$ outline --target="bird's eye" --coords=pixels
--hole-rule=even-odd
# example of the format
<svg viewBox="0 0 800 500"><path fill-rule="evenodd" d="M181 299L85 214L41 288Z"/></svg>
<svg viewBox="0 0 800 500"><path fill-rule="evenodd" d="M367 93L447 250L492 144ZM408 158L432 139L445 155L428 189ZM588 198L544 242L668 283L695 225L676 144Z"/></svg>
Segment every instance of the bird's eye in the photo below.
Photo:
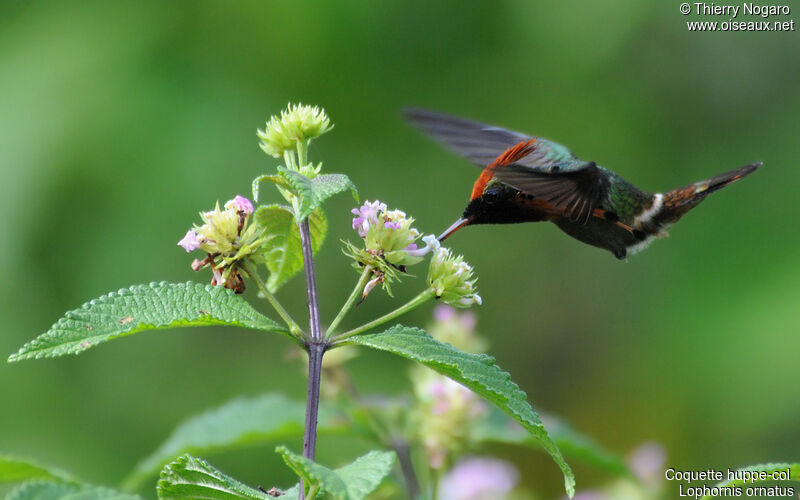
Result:
<svg viewBox="0 0 800 500"><path fill-rule="evenodd" d="M489 189L484 192L482 196L485 202L491 203L495 202L498 198L499 194L496 189Z"/></svg>

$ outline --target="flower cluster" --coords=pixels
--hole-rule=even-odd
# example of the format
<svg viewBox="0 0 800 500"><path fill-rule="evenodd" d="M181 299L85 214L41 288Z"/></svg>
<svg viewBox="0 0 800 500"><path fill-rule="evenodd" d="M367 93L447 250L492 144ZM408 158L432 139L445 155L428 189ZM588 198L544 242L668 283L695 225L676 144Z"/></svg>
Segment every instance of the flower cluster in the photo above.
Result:
<svg viewBox="0 0 800 500"><path fill-rule="evenodd" d="M448 248L438 248L433 255L430 265L428 277L429 286L433 289L436 295L445 303L456 307L463 308L482 303L481 297L477 294L475 286L476 279L473 279L473 268L464 261L462 255L454 256Z"/></svg>
<svg viewBox="0 0 800 500"><path fill-rule="evenodd" d="M348 243L350 255L358 262L357 268L368 266L372 269L375 276L366 286L364 296L379 282L387 286L390 280L397 277L397 272L405 272L407 266L416 264L422 261L424 256L431 251L439 248L439 243L433 235L423 236L424 247L420 248L417 243L420 237L419 231L412 226L414 219L408 216L401 210L388 210L386 204L377 200L373 202L367 201L360 207L352 209L353 218L352 225L364 242L364 248L358 248Z"/></svg>
<svg viewBox="0 0 800 500"><path fill-rule="evenodd" d="M257 130L257 135L260 140L260 147L267 154L276 158L282 158L287 151L293 151L299 143L307 144L307 142L331 130L333 126L324 110L319 108L300 104L289 104L286 110L282 111L280 118L272 116L263 130Z"/></svg>
<svg viewBox="0 0 800 500"><path fill-rule="evenodd" d="M409 217L401 210L388 211L386 204L377 200L373 202L366 201L362 206L351 211L355 216L352 222L353 229L356 229L360 237L364 239L367 251L382 258L388 263L398 268L418 263L432 249L438 248L438 241L431 235L422 239L427 245L420 250L416 242L420 235L419 231L411 226L415 219Z"/></svg>
<svg viewBox="0 0 800 500"><path fill-rule="evenodd" d="M424 447L431 468L439 469L452 462L452 457L468 447L472 436L472 422L486 414L488 408L483 400L469 389L448 378L421 367L415 367L411 373L417 404L414 412L417 437ZM434 322L427 327L432 336L441 342L449 342L457 348L470 352L484 351L485 343L475 332L476 317L468 312L459 312L449 306L439 304L434 311Z"/></svg>
<svg viewBox="0 0 800 500"><path fill-rule="evenodd" d="M249 225L250 216L254 210L252 203L246 198L238 195L233 199L228 201L221 210L218 203L213 211L200 213L205 224L191 228L177 244L189 252L200 249L208 254L205 259L195 259L191 267L196 270L209 266L213 271L212 285L221 285L240 293L244 291L245 286L241 276L240 269L243 259L255 253L264 241L258 237L256 225Z"/></svg>
<svg viewBox="0 0 800 500"><path fill-rule="evenodd" d="M471 390L448 378L424 369L418 369L411 373L414 383L415 395L418 401L415 427L426 452L430 466L435 469L441 469L446 465L450 456L463 450L469 440L470 428L469 423L484 414L487 410L485 402Z"/></svg>

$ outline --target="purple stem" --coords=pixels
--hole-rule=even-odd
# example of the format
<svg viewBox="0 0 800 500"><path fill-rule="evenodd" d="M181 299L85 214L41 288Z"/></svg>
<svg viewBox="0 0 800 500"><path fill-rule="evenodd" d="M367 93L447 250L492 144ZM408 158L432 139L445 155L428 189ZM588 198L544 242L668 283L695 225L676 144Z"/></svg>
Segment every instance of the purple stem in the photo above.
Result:
<svg viewBox="0 0 800 500"><path fill-rule="evenodd" d="M309 224L307 218L299 224L305 271L308 298L310 338L307 343L309 358L309 374L303 450L304 457L314 460L316 446L322 361L327 345L321 334L318 299ZM304 486L301 480L300 495L300 500L305 498Z"/></svg>

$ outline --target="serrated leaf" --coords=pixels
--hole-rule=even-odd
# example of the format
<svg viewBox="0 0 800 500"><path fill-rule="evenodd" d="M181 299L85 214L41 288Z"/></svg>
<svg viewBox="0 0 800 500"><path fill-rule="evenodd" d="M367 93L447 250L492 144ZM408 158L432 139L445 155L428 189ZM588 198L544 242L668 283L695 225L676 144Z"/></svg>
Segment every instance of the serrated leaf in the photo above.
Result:
<svg viewBox="0 0 800 500"><path fill-rule="evenodd" d="M320 175L311 180L312 186L313 198L311 202L311 209L312 211L333 195L349 190L357 203L359 199L357 189L348 176L341 174L327 174L325 175Z"/></svg>
<svg viewBox="0 0 800 500"><path fill-rule="evenodd" d="M77 484L77 480L69 474L65 472L55 468L44 466L35 462L5 455L0 455L0 483L11 483L34 480L47 480L52 482L71 483Z"/></svg>
<svg viewBox="0 0 800 500"><path fill-rule="evenodd" d="M567 494L573 497L575 484L574 475L536 413L527 401L525 393L510 379L510 375L495 364L495 359L484 354L474 354L461 351L448 344L440 343L421 329L397 325L382 333L350 337L346 343L366 346L393 353L422 364L462 384L494 404L521 425L539 441L563 472Z"/></svg>
<svg viewBox="0 0 800 500"><path fill-rule="evenodd" d="M143 480L158 472L167 463L175 457L186 453L206 455L215 452L246 447L282 439L303 436L306 405L302 402L291 400L280 394L267 394L258 397L248 398L237 398L221 406L191 418L178 425L171 435L156 451L139 463L133 473L123 482L124 490L137 490ZM339 430L334 412L324 406L320 408L318 432L322 434Z"/></svg>
<svg viewBox="0 0 800 500"><path fill-rule="evenodd" d="M631 474L625 460L618 455L604 448L591 438L576 431L563 421L552 417L546 418L549 435L564 455L616 474L627 475ZM497 408L492 408L489 412L472 423L472 436L477 441L511 444L541 449L541 442L535 438L517 423Z"/></svg>
<svg viewBox="0 0 800 500"><path fill-rule="evenodd" d="M258 500L273 498L258 490L250 487L223 473L204 460L188 455L184 455L167 465L162 471L157 486L157 494L159 499L181 500L198 499L254 499Z"/></svg>
<svg viewBox="0 0 800 500"><path fill-rule="evenodd" d="M276 174L272 175L268 175L264 174L266 175L261 175L255 178L252 183L252 187L253 197L254 201L258 202L259 198L260 188L261 183L265 181L271 182L276 185L283 188L287 189L291 189L291 186L285 178L281 175Z"/></svg>
<svg viewBox="0 0 800 500"><path fill-rule="evenodd" d="M270 274L266 284L269 291L274 293L293 276L303 268L303 262L301 241L298 225L290 208L278 205L266 205L258 208L254 214L254 221L265 230L263 235L266 239L264 246L265 250L262 256ZM315 253L321 247L327 232L327 220L323 211L317 210L309 218L312 248Z"/></svg>
<svg viewBox="0 0 800 500"><path fill-rule="evenodd" d="M776 479L772 477L772 473L781 472L790 469L790 476L788 480L797 482L800 481L800 462L792 463L770 463L753 465L740 468L738 471L761 472L765 472L769 477L763 480L756 480L755 482L786 480L784 479ZM715 486L719 488L736 486L741 487L747 485L753 484L753 480L746 482L742 479L738 480L728 480L717 483ZM715 498L713 495L702 496L702 500Z"/></svg>
<svg viewBox="0 0 800 500"><path fill-rule="evenodd" d="M10 362L35 358L54 357L82 352L103 342L143 331L181 327L219 325L228 325L279 333L290 336L288 331L257 311L243 299L224 287L216 287L194 283L171 284L162 282L135 286L117 291L93 300L74 310L68 312L45 333L24 345L18 352L9 357Z"/></svg>
<svg viewBox="0 0 800 500"><path fill-rule="evenodd" d="M323 491L327 492L343 500L361 500L371 493L391 471L395 456L393 452L370 451L349 464L335 470L330 469L302 456L295 454L282 445L275 450L282 455L287 465L295 471L303 480L307 488L316 485Z"/></svg>
<svg viewBox="0 0 800 500"><path fill-rule="evenodd" d="M89 485L82 485L59 483L43 481L30 481L22 484L8 493L5 500L142 500L141 496L121 492L108 488Z"/></svg>
<svg viewBox="0 0 800 500"><path fill-rule="evenodd" d="M323 204L329 197L350 189L354 199L358 202L358 191L348 176L341 174L331 174L319 175L311 180L298 172L279 167L280 176L260 176L257 180L263 178L284 187L289 184L289 190L297 197L299 204L296 216L298 221L302 221ZM254 180L254 197L257 192L256 187L257 185ZM285 183L281 183L278 179L282 179Z"/></svg>

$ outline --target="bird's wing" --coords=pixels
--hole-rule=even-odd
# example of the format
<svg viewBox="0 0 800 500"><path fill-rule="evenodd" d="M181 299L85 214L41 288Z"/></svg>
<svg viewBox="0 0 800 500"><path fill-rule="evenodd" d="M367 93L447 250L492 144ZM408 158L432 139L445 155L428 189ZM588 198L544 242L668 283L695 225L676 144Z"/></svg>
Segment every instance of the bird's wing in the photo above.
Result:
<svg viewBox="0 0 800 500"><path fill-rule="evenodd" d="M585 223L607 194L608 188L607 181L600 168L593 162L589 162L576 169L554 173L549 173L517 163L498 168L494 173L496 178L514 188L547 202L563 212L564 216L568 217L573 220Z"/></svg>
<svg viewBox="0 0 800 500"><path fill-rule="evenodd" d="M523 141L536 140L533 151L517 163L527 167L548 171L554 167L560 170L575 170L584 164L567 148L557 143L541 138L461 118L423 109L406 109L403 114L411 124L423 131L455 153L468 158L475 164L482 168L493 162L496 158L509 148Z"/></svg>

